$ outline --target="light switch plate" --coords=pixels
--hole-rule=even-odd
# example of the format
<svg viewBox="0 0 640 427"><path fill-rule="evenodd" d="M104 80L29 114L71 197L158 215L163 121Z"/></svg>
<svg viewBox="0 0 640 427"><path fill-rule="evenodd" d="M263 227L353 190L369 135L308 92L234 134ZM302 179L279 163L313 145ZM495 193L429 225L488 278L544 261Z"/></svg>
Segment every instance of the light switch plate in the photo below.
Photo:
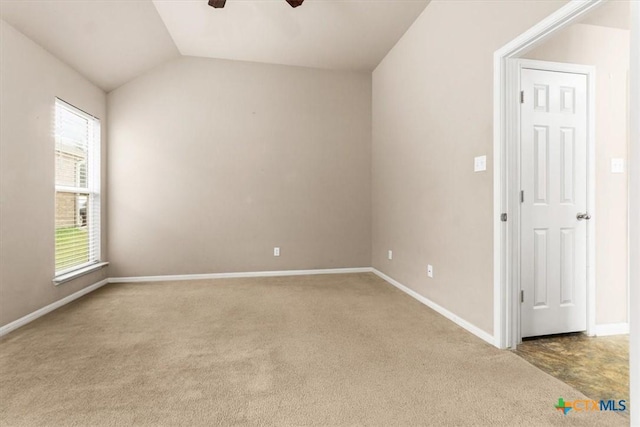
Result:
<svg viewBox="0 0 640 427"><path fill-rule="evenodd" d="M484 156L479 156L474 158L474 172L486 171L487 167L487 160L486 155L482 155Z"/></svg>
<svg viewBox="0 0 640 427"><path fill-rule="evenodd" d="M612 158L611 161L611 173L624 173L625 165L625 163L624 158Z"/></svg>
<svg viewBox="0 0 640 427"><path fill-rule="evenodd" d="M388 260L392 260L393 258L393 254L392 250L389 250L388 253Z"/></svg>

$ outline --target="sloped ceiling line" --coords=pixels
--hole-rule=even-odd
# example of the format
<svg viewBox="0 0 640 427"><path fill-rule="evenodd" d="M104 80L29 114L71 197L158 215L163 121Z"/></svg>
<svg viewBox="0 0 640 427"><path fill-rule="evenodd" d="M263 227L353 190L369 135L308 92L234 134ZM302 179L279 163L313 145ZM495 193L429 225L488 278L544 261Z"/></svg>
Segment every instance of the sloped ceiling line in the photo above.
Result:
<svg viewBox="0 0 640 427"><path fill-rule="evenodd" d="M283 0L228 0L224 8L215 9L208 6L208 0L84 0L80 1L22 0L1 0L0 17L18 30L108 92L163 63L183 55L340 70L372 71L427 6L429 0L308 0L300 7L292 8Z"/></svg>

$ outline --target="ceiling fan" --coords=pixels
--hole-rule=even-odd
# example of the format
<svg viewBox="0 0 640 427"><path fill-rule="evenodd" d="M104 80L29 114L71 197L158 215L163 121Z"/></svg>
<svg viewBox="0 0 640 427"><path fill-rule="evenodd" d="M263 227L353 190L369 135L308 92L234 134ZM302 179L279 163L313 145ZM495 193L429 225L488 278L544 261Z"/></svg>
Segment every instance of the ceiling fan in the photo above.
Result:
<svg viewBox="0 0 640 427"><path fill-rule="evenodd" d="M209 0L208 2L209 6L211 6L215 8L224 8L226 1L227 0ZM290 6L294 8L300 6L303 2L305 0L285 0Z"/></svg>

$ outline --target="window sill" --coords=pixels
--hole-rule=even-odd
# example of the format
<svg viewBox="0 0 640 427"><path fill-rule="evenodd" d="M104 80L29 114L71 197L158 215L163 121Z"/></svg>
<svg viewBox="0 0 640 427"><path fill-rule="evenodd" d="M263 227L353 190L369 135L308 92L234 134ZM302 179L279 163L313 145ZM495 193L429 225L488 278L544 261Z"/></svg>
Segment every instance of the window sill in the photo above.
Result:
<svg viewBox="0 0 640 427"><path fill-rule="evenodd" d="M88 266L57 276L53 280L53 282L56 286L75 279L79 277L90 273L98 270L108 265L108 262L98 262Z"/></svg>

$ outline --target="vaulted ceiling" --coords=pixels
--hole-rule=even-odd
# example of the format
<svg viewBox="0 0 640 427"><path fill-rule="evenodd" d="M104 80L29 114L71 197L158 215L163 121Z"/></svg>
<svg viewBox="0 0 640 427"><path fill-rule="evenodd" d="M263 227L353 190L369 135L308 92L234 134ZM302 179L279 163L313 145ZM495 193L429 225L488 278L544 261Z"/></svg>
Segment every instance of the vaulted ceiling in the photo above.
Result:
<svg viewBox="0 0 640 427"><path fill-rule="evenodd" d="M227 0L224 10L208 7L207 0L0 0L0 17L103 89L109 91L164 62L185 55L343 70L371 71L377 65L426 7L430 0L306 0L301 7L292 8L283 0ZM612 0L606 3L584 19L582 23L629 29L628 2Z"/></svg>
<svg viewBox="0 0 640 427"><path fill-rule="evenodd" d="M293 9L283 0L228 0L224 9L211 9L204 0L0 0L0 17L103 89L109 91L164 62L185 55L343 70L371 71L376 66L427 6L429 0L306 0L302 6Z"/></svg>
<svg viewBox="0 0 640 427"><path fill-rule="evenodd" d="M294 9L283 0L271 0L253 1L228 0L224 9L215 10L209 7L206 1L176 1L154 0L155 5L179 50L184 55L252 61L321 68L368 71L372 70L400 38L426 6L428 2L423 0L386 1L374 0L307 0L301 6Z"/></svg>

